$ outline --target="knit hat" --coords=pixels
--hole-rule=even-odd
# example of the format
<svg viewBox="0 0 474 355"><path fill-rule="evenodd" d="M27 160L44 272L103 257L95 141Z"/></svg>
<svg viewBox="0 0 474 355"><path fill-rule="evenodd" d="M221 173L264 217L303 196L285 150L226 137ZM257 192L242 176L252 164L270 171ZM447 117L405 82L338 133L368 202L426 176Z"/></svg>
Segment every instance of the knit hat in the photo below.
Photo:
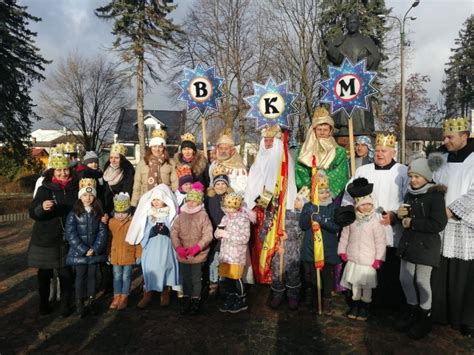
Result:
<svg viewBox="0 0 474 355"><path fill-rule="evenodd" d="M202 202L204 195L204 186L199 182L194 182L192 186L190 191L186 194L186 201L194 201L199 203L203 203Z"/></svg>
<svg viewBox="0 0 474 355"><path fill-rule="evenodd" d="M366 178L356 178L352 183L347 186L347 191L351 196L354 200L355 204L355 208L363 204L368 203L374 204L374 200L372 199L371 194L373 190L373 184L369 183Z"/></svg>
<svg viewBox="0 0 474 355"><path fill-rule="evenodd" d="M181 141L180 150L181 150L184 148L190 148L196 152L197 150L196 144L196 140L195 136L191 133L186 133L181 136L182 143Z"/></svg>
<svg viewBox="0 0 474 355"><path fill-rule="evenodd" d="M115 195L113 199L114 207L114 212L119 213L121 213L128 212L131 206L130 203L130 197L128 193L119 192L121 193Z"/></svg>
<svg viewBox="0 0 474 355"><path fill-rule="evenodd" d="M193 177L191 168L187 165L183 165L177 169L177 173L179 182L179 188L186 183L193 183L194 180Z"/></svg>
<svg viewBox="0 0 474 355"><path fill-rule="evenodd" d="M152 137L149 142L149 146L160 146L158 145L166 146L166 141L167 135L166 131L165 131L161 129L154 129L151 134Z"/></svg>
<svg viewBox="0 0 474 355"><path fill-rule="evenodd" d="M87 193L91 193L95 197L97 196L96 185L96 180L92 178L82 178L79 182L79 187L78 198L80 198L83 194Z"/></svg>
<svg viewBox="0 0 474 355"><path fill-rule="evenodd" d="M408 174L412 173L421 176L427 180L428 182L432 182L433 173L430 168L428 164L428 160L425 158L420 158L413 161L409 164L408 170Z"/></svg>
<svg viewBox="0 0 474 355"><path fill-rule="evenodd" d="M93 151L87 151L83 159L83 164L87 165L87 164L95 162L96 163L98 163L99 162L97 153Z"/></svg>

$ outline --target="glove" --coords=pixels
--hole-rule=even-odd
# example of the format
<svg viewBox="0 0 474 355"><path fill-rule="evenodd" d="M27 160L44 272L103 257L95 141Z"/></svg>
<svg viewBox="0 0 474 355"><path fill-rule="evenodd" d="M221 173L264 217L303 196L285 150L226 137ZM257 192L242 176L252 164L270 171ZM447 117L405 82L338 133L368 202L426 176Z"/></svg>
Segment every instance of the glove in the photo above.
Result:
<svg viewBox="0 0 474 355"><path fill-rule="evenodd" d="M373 268L377 270L378 269L380 268L383 262L382 260L374 260L374 261L372 265Z"/></svg>
<svg viewBox="0 0 474 355"><path fill-rule="evenodd" d="M167 226L163 223L158 223L154 226L153 227L153 232L156 234L154 235L159 234L167 236L171 235L170 234L170 232Z"/></svg>
<svg viewBox="0 0 474 355"><path fill-rule="evenodd" d="M177 253L180 258L185 259L187 258L188 254L189 253L187 248L181 247L177 247L176 250Z"/></svg>
<svg viewBox="0 0 474 355"><path fill-rule="evenodd" d="M195 256L201 251L201 247L197 244L195 244L195 245L189 248L188 251L188 255L193 257Z"/></svg>
<svg viewBox="0 0 474 355"><path fill-rule="evenodd" d="M403 219L404 217L408 216L409 211L408 210L405 206L401 206L398 210L397 212L397 216L399 219Z"/></svg>
<svg viewBox="0 0 474 355"><path fill-rule="evenodd" d="M129 212L131 216L133 216L135 212L136 208L136 206L130 206Z"/></svg>
<svg viewBox="0 0 474 355"><path fill-rule="evenodd" d="M402 219L402 226L407 229L410 228L411 224L411 218L407 217L406 217Z"/></svg>
<svg viewBox="0 0 474 355"><path fill-rule="evenodd" d="M348 260L347 254L343 253L338 255L340 256L340 257L343 262L347 262Z"/></svg>

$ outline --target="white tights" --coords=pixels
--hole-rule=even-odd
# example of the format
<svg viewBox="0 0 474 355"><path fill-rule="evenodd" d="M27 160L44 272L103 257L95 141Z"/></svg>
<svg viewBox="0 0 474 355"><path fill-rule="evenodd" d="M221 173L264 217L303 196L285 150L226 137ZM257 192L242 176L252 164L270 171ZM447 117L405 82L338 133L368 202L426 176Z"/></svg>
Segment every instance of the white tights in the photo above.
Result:
<svg viewBox="0 0 474 355"><path fill-rule="evenodd" d="M352 286L352 299L355 301L361 300L366 303L371 303L372 299L372 288L365 288L354 286Z"/></svg>

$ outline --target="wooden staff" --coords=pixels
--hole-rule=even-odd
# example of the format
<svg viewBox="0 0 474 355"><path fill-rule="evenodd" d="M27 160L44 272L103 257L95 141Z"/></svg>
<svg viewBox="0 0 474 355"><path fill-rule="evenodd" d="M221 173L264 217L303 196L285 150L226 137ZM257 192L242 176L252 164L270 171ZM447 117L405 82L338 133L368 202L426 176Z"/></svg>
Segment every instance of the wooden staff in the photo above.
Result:
<svg viewBox="0 0 474 355"><path fill-rule="evenodd" d="M354 177L356 168L355 163L355 147L354 140L353 123L352 119L348 116L347 118L348 122L349 136L350 156L351 176Z"/></svg>
<svg viewBox="0 0 474 355"><path fill-rule="evenodd" d="M284 250L285 245L285 241L283 237L280 240L280 259L279 270L280 282L283 282L284 268L284 256L285 248Z"/></svg>
<svg viewBox="0 0 474 355"><path fill-rule="evenodd" d="M202 116L202 122L201 120L202 126L202 133L203 151L204 155L207 160L208 157L207 147L207 143L206 124L206 120L205 116Z"/></svg>
<svg viewBox="0 0 474 355"><path fill-rule="evenodd" d="M321 315L322 313L322 307L321 286L321 280L320 269L318 268L316 268L316 274L317 288L317 292L318 310L318 314Z"/></svg>

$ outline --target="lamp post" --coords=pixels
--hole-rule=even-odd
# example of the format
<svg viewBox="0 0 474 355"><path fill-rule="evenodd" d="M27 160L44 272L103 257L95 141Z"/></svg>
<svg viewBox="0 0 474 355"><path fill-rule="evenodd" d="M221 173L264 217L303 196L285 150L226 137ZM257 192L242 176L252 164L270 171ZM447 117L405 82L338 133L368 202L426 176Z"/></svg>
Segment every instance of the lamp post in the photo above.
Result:
<svg viewBox="0 0 474 355"><path fill-rule="evenodd" d="M421 0L415 0L410 7L406 12L402 19L394 16L380 15L381 18L392 18L398 21L400 28L400 75L401 97L400 127L401 135L401 155L400 159L402 164L404 164L406 160L406 125L405 102L405 83L404 60L405 36L405 22L407 19L414 20L417 18L415 17L407 17L408 14L413 8L418 6Z"/></svg>

